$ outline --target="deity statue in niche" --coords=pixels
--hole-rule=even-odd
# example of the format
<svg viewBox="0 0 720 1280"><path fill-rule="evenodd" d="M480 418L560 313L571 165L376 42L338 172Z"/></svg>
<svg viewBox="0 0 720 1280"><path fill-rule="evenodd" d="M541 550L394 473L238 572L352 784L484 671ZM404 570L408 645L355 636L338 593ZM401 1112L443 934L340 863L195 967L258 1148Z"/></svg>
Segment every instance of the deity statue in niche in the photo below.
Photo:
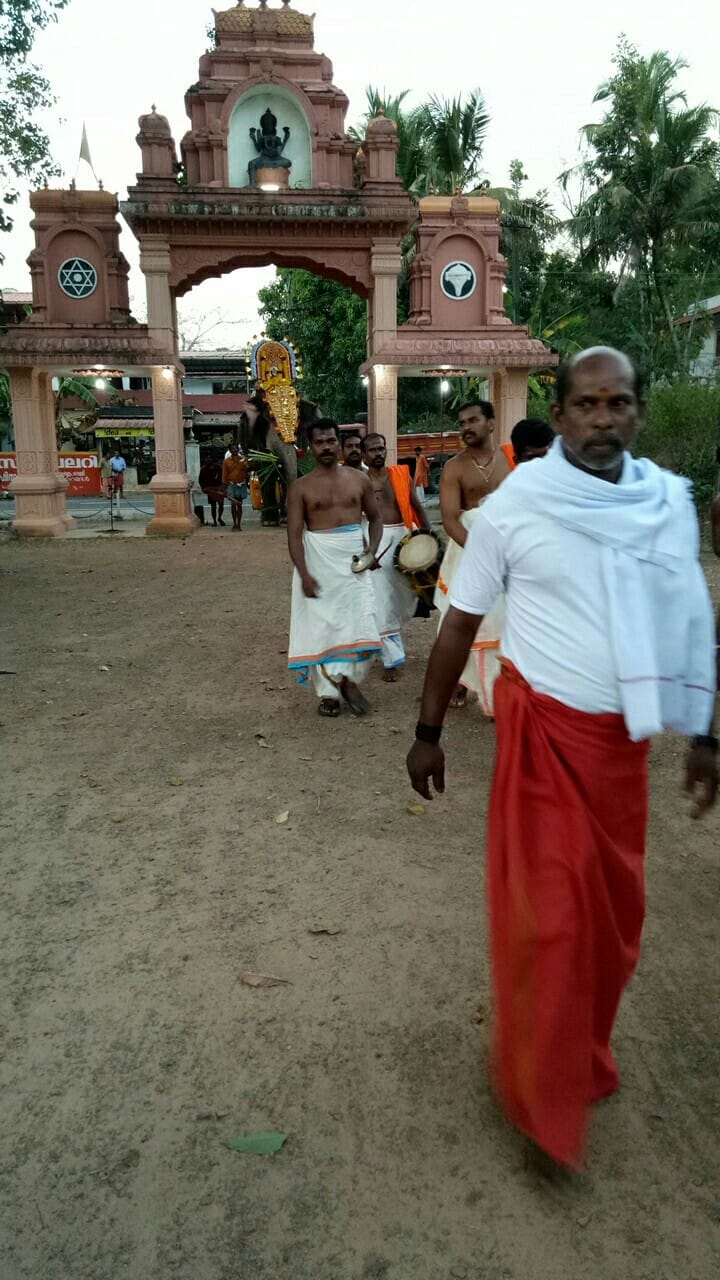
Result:
<svg viewBox="0 0 720 1280"><path fill-rule="evenodd" d="M282 154L292 132L288 126L284 126L282 138L277 132L278 126L277 118L268 106L260 119L260 129L251 128L249 133L258 155L249 162L248 169L250 185L256 185L256 176L258 171L270 169L291 170L291 160Z"/></svg>

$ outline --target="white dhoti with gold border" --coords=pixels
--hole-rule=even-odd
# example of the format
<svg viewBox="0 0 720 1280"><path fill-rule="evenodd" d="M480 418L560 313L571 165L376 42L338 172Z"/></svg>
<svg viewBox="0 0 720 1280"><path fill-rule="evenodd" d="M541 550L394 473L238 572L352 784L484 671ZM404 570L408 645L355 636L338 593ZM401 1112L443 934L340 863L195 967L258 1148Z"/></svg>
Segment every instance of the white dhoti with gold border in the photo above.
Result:
<svg viewBox="0 0 720 1280"><path fill-rule="evenodd" d="M358 684L364 677L373 657L382 650L376 618L375 596L369 572L357 574L352 573L352 556L363 554L363 536L360 524L321 531L304 531L303 542L308 573L319 582L319 595L315 598L306 598L297 569L293 573L288 668L297 672L300 683L312 683L318 697L338 698L338 685L343 675Z"/></svg>

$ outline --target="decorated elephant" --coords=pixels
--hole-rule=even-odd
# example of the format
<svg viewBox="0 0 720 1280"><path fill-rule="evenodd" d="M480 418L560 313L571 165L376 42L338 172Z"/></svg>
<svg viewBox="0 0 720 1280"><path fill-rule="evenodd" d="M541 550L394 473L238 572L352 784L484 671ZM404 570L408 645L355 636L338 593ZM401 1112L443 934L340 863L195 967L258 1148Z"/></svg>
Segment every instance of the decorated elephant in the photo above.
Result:
<svg viewBox="0 0 720 1280"><path fill-rule="evenodd" d="M254 395L248 403L240 421L240 445L247 456L252 452L272 454L277 458L281 473L279 483L277 472L270 470L262 482L263 505L261 523L266 526L277 526L285 516L285 499L288 487L298 476L298 448L304 450L307 445L307 426L321 415L318 406L308 401L300 400L298 406L298 427L296 443L285 443L278 431L271 412L263 394L259 392Z"/></svg>

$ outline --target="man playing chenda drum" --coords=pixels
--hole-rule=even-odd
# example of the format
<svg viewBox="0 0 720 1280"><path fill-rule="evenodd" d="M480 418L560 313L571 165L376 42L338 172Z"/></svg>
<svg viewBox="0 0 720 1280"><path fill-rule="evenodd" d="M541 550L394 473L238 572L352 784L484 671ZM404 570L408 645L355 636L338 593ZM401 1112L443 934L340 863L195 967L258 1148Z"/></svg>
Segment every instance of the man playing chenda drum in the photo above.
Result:
<svg viewBox="0 0 720 1280"><path fill-rule="evenodd" d="M334 421L321 419L308 425L308 444L316 463L315 470L294 482L288 491L287 532L289 550L294 565L288 666L299 673L301 681L312 683L319 699L318 714L328 717L338 717L341 697L355 716L365 714L370 706L357 686L381 646L376 620L372 572L353 572L353 556L362 557L366 549L362 518L367 518L367 539L371 556L376 556L384 528L377 501L365 472L339 464L338 427Z"/></svg>
<svg viewBox="0 0 720 1280"><path fill-rule="evenodd" d="M369 479L382 516L384 528L380 551L379 569L371 575L375 594L378 625L382 646L383 679L394 683L405 660L405 652L402 637L402 628L415 614L417 600L407 579L396 568L394 562L396 548L409 531L417 527L429 533L431 525L411 478L409 468L403 465L386 467L387 451L385 437L373 431L363 441L363 454L369 469Z"/></svg>
<svg viewBox="0 0 720 1280"><path fill-rule="evenodd" d="M496 490L512 470L507 455L498 445L494 434L495 426L493 405L488 401L476 400L464 404L458 411L459 430L464 450L444 466L440 486L440 501L443 524L449 538L435 594L435 603L443 620L448 610L449 594L453 579L461 563L462 553L479 506L488 495ZM450 705L454 707L466 706L468 688L478 694L486 714L492 715L492 685L499 669L497 657L503 607L499 605L497 618L491 611L485 618L476 638Z"/></svg>

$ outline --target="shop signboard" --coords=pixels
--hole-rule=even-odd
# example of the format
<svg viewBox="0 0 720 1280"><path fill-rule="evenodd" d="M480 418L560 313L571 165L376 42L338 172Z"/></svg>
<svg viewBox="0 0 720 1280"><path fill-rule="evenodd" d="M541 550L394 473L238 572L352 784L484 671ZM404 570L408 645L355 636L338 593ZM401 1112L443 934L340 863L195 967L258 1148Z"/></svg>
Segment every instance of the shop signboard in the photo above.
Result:
<svg viewBox="0 0 720 1280"><path fill-rule="evenodd" d="M58 455L59 469L61 473L69 482L67 497L102 497L101 479L97 454L86 452L71 452ZM0 453L0 491L7 490L17 473L16 453Z"/></svg>

